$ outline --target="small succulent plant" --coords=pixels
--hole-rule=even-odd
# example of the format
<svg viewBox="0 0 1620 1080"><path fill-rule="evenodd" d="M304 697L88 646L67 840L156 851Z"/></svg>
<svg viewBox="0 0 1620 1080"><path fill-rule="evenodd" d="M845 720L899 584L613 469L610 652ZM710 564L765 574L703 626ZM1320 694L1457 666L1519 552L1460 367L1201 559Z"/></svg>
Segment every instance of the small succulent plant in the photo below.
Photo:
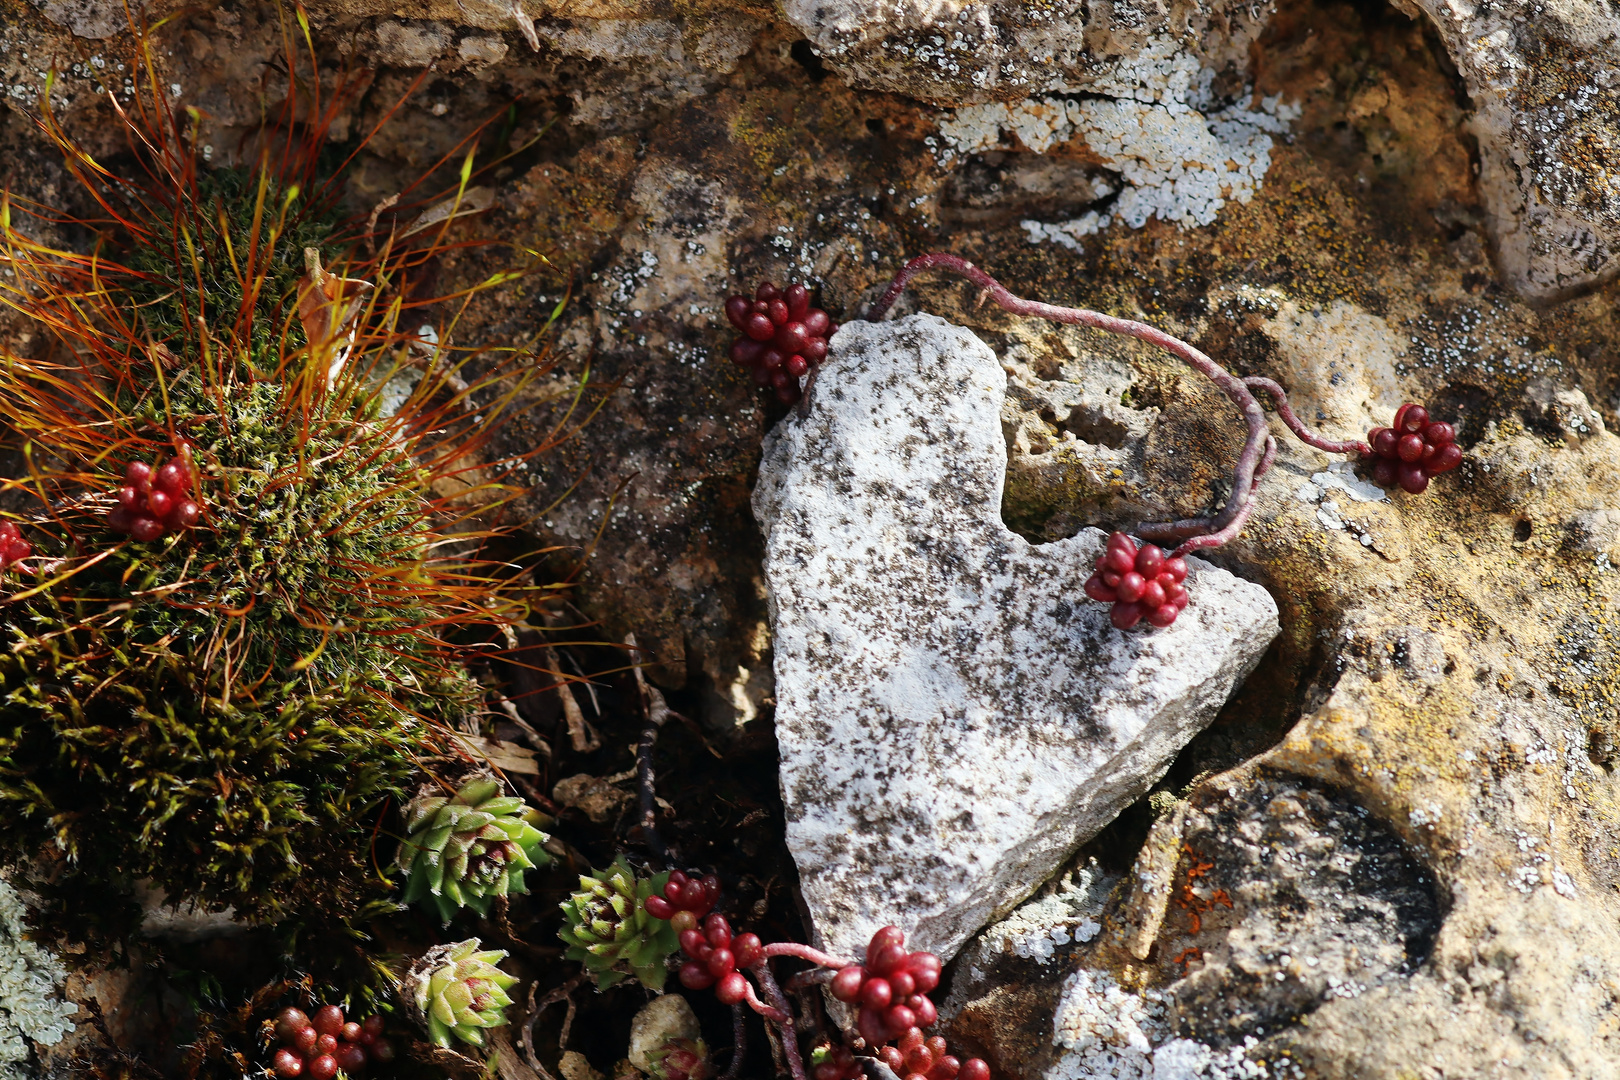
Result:
<svg viewBox="0 0 1620 1080"><path fill-rule="evenodd" d="M332 1080L339 1071L352 1076L373 1061L385 1064L394 1060L394 1048L382 1035L384 1021L382 1015L372 1015L361 1021L348 1020L340 1007L326 1004L310 1015L295 1007L284 1009L275 1020L277 1047L272 1058L272 1071L281 1080L307 1077L311 1080Z"/></svg>
<svg viewBox="0 0 1620 1080"><path fill-rule="evenodd" d="M4 569L29 557L32 553L32 546L21 535L16 525L8 521L0 521L0 569Z"/></svg>
<svg viewBox="0 0 1620 1080"><path fill-rule="evenodd" d="M702 1039L683 1039L670 1039L648 1056L649 1063L648 1074L653 1080L706 1080L714 1075L714 1070L707 1046Z"/></svg>
<svg viewBox="0 0 1620 1080"><path fill-rule="evenodd" d="M126 465L123 484L117 492L118 505L108 514L108 525L115 531L125 533L140 542L151 542L168 533L179 532L197 525L202 510L191 494L196 473L189 446L181 443L182 453L157 468L138 460L132 460Z"/></svg>
<svg viewBox="0 0 1620 1080"><path fill-rule="evenodd" d="M1112 604L1111 621L1117 629L1128 630L1144 619L1155 627L1169 627L1190 600L1184 584L1189 569L1181 557L1169 557L1157 546L1149 544L1138 546L1123 532L1110 534L1105 552L1096 561L1096 572L1085 582L1084 591L1091 600Z"/></svg>
<svg viewBox="0 0 1620 1080"><path fill-rule="evenodd" d="M485 1046L484 1030L506 1025L505 1009L513 1002L505 991L519 980L495 966L508 955L503 951L480 951L480 940L474 937L460 943L435 947L416 962L406 980L407 998L415 1008L434 1043L449 1049L453 1038L474 1046Z"/></svg>
<svg viewBox="0 0 1620 1080"><path fill-rule="evenodd" d="M602 990L631 975L649 989L662 990L667 974L666 960L679 946L678 935L669 922L648 914L644 902L664 889L669 877L668 872L640 879L621 856L606 870L579 877L580 889L561 904L565 921L558 934L568 947L566 957L582 963Z"/></svg>
<svg viewBox="0 0 1620 1080"><path fill-rule="evenodd" d="M794 283L781 290L768 281L759 286L752 299L741 295L729 297L724 307L729 321L743 336L734 341L730 353L735 364L752 371L757 384L773 388L779 400L789 405L797 402L801 394L799 379L814 369L827 356L828 340L837 329L824 310L812 306L810 294L805 285Z"/></svg>
<svg viewBox="0 0 1620 1080"><path fill-rule="evenodd" d="M525 891L524 872L551 861L540 846L548 838L535 826L540 816L517 797L501 795L500 781L482 776L467 781L453 796L423 795L412 801L405 811L407 833L395 860L409 881L405 902L430 902L446 924L464 906L485 917L494 898Z"/></svg>
<svg viewBox="0 0 1620 1080"><path fill-rule="evenodd" d="M1424 406L1407 402L1397 411L1392 428L1376 428L1369 432L1368 440L1372 453L1366 456L1375 482L1386 488L1398 485L1410 494L1421 494L1427 487L1431 477L1458 467L1462 460L1462 449L1456 445L1456 430L1450 423L1433 421Z"/></svg>

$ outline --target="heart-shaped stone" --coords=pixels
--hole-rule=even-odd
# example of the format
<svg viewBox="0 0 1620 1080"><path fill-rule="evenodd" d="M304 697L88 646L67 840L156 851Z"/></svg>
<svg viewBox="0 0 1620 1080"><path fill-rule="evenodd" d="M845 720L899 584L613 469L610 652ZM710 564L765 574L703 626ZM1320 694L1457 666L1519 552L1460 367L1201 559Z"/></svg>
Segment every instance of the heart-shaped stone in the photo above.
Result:
<svg viewBox="0 0 1620 1080"><path fill-rule="evenodd" d="M765 534L777 691L776 723L789 842L820 946L855 957L875 929L892 922L908 932L908 946L951 956L974 931L1027 897L1068 855L1150 787L1250 671L1278 630L1276 605L1265 590L1196 559L1189 560L1191 604L1170 629L1120 632L1080 590L1106 540L1098 529L1055 543L1033 545L1004 526L999 513L1007 456L999 419L1007 379L992 351L968 331L926 314L885 324L845 323L814 384L807 415L787 417L767 438L753 508Z"/></svg>

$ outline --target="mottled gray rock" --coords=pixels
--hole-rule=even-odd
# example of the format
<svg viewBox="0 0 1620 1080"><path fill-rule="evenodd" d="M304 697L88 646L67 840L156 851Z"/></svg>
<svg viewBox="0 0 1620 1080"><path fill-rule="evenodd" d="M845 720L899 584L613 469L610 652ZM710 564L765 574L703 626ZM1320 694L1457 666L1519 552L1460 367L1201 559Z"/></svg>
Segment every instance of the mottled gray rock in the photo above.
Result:
<svg viewBox="0 0 1620 1080"><path fill-rule="evenodd" d="M1396 0L1397 6L1415 15L1420 9L1433 21L1466 83L1474 110L1471 126L1479 141L1480 186L1500 267L1508 284L1529 299L1555 300L1620 273L1620 57L1615 44L1620 34L1620 14L1611 6L1583 0L1521 0L1488 4L1456 3L1449 0Z"/></svg>
<svg viewBox="0 0 1620 1080"><path fill-rule="evenodd" d="M1170 630L1121 632L1079 590L1106 538L1099 530L1036 546L1008 530L999 515L1006 456L998 417L1007 379L991 350L969 332L924 314L893 323L845 325L813 389L807 416L787 418L767 440L753 507L765 533L777 680L777 725L788 836L817 935L824 947L850 954L886 922L904 924L914 945L949 956L979 927L1026 897L1070 852L1149 788L1181 747L1205 725L1277 633L1276 606L1265 590L1195 560L1189 582L1195 600Z"/></svg>

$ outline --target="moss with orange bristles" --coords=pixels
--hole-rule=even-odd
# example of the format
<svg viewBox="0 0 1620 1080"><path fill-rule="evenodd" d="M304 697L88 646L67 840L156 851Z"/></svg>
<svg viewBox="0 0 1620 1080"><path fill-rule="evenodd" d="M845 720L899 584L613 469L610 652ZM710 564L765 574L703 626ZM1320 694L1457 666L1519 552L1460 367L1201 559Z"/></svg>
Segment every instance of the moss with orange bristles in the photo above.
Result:
<svg viewBox="0 0 1620 1080"><path fill-rule="evenodd" d="M30 471L5 486L33 508L16 515L34 556L4 571L0 624L0 853L25 857L54 842L76 878L99 885L149 878L171 897L266 920L316 909L348 919L383 887L367 852L381 803L399 796L424 757L454 749L442 734L480 706L481 692L461 661L467 640L526 613L481 548L497 531L471 513L501 504L513 462L479 462L479 453L506 406L547 365L517 348L451 358L400 329L432 301L411 297L404 278L451 245L449 226L468 195L471 155L431 227L366 238L340 227L336 183L316 169L323 132L342 100L301 108L290 89L281 124L267 123L258 156L245 168L201 171L184 121L159 89L124 118L143 179L109 174L45 116L72 172L104 211L103 243L90 254L52 248L30 237L54 213L8 196L0 204L0 301L42 325L54 346L39 357L0 356L0 419L19 441ZM141 543L108 527L126 462L189 459L197 524ZM441 313L522 274L520 267L437 302ZM417 380L401 406L386 410L384 389L407 373ZM454 504L435 492L461 480Z"/></svg>

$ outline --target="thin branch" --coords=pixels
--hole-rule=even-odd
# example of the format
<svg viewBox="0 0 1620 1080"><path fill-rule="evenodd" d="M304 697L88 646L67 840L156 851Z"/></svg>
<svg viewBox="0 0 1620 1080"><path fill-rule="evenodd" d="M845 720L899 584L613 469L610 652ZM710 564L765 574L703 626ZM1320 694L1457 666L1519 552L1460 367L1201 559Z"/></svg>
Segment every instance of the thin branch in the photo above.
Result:
<svg viewBox="0 0 1620 1080"><path fill-rule="evenodd" d="M660 868L670 864L670 854L657 829L655 780L653 753L659 731L666 722L680 715L670 710L661 692L648 684L643 672L644 658L632 633L625 638L646 724L637 747L638 796L643 840Z"/></svg>
<svg viewBox="0 0 1620 1080"><path fill-rule="evenodd" d="M807 1080L798 1045L798 1038L791 1007L768 968L768 961L763 959L750 970L764 991L770 1006L785 1019L776 1022L780 1030L782 1048L793 1080ZM751 1004L755 1001L751 987L748 996Z"/></svg>
<svg viewBox="0 0 1620 1080"><path fill-rule="evenodd" d="M762 951L767 958L782 956L791 956L808 961L823 968L840 969L851 966L855 961L839 958L805 945L792 942L778 942L765 945Z"/></svg>
<svg viewBox="0 0 1620 1080"><path fill-rule="evenodd" d="M743 1011L740 1004L733 1004L731 1008L732 1014L733 1040L732 1056L727 1068L719 1080L737 1080L746 1054L746 1028Z"/></svg>
<svg viewBox="0 0 1620 1080"><path fill-rule="evenodd" d="M961 257L946 253L929 253L911 260L901 269L867 317L871 321L880 321L913 277L920 271L937 268L957 273L984 290L980 301L989 300L1010 313L1095 328L1145 341L1173 354L1216 384L1242 413L1248 430L1245 444L1234 469L1231 494L1225 507L1211 516L1166 523L1144 523L1136 530L1142 538L1183 540L1173 553L1177 557L1199 549L1220 546L1236 536L1252 511L1255 487L1274 459L1276 448L1260 404L1249 390L1258 389L1271 395L1285 424L1307 444L1334 453L1370 453L1370 447L1359 441L1337 442L1321 438L1304 427L1287 403L1284 389L1270 379L1235 377L1194 346L1148 324L1107 315L1091 310L1050 305L1017 297L987 273Z"/></svg>

